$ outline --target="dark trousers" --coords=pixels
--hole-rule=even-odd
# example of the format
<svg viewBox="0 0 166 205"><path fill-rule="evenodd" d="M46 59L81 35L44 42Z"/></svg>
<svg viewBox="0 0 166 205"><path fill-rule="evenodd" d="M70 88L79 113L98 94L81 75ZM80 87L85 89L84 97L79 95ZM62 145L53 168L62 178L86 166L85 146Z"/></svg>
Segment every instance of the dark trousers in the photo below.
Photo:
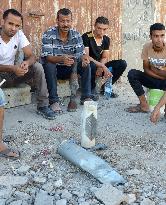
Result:
<svg viewBox="0 0 166 205"><path fill-rule="evenodd" d="M123 73L125 70L127 66L127 64L125 60L119 59L121 60L114 60L110 61L105 64L107 68L108 67L112 67L112 75L113 73L112 83L114 84L119 78ZM96 76L96 72L97 68L95 64L96 63L90 62L91 70L91 87L93 90L96 86L95 80Z"/></svg>
<svg viewBox="0 0 166 205"><path fill-rule="evenodd" d="M43 64L45 75L47 83L47 86L49 94L49 100L50 104L55 103L53 102L58 102L59 100L57 92L57 80L60 79L64 80L66 79L70 79L70 77L72 73L76 73L80 75L81 77L81 99L89 98L91 95L91 70L90 65L84 68L83 69L82 64L80 61L77 65L77 68L75 68L76 66L74 65L70 67L69 66L59 65L47 62L44 64ZM71 91L72 93L72 90Z"/></svg>
<svg viewBox="0 0 166 205"><path fill-rule="evenodd" d="M144 94L146 92L143 90L143 86L144 86L151 89L155 89L166 90L166 80L162 80L154 78L149 76L145 73L139 70L133 69L128 72L128 80L130 84L137 96L140 96Z"/></svg>

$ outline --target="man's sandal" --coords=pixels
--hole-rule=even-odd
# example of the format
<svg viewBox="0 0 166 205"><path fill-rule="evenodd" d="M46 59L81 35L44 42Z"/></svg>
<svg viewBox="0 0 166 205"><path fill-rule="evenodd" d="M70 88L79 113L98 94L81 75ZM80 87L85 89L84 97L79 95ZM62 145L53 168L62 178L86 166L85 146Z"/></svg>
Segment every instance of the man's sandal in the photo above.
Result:
<svg viewBox="0 0 166 205"><path fill-rule="evenodd" d="M63 112L59 104L59 102L56 102L52 104L51 103L50 108L57 114L62 114Z"/></svg>
<svg viewBox="0 0 166 205"><path fill-rule="evenodd" d="M15 151L9 148L4 149L6 150L0 151L0 157L8 158L17 159L20 157L20 152L19 151ZM16 156L13 155L17 154L16 155Z"/></svg>

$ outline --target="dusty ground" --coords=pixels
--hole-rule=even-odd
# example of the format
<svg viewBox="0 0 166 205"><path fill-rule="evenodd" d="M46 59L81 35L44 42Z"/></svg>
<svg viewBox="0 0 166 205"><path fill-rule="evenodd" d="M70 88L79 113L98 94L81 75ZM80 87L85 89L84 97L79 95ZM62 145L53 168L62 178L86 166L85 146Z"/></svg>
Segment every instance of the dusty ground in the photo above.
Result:
<svg viewBox="0 0 166 205"><path fill-rule="evenodd" d="M20 160L15 161L4 159L0 159L0 175L25 176L31 179L26 185L13 187L11 192L6 198L2 197L7 204L34 204L38 205L36 197L37 193L42 189L53 196L53 204L88 205L104 204L96 198L91 190L94 187L101 187L101 184L91 176L77 168L56 153L58 145L65 139L74 138L80 142L81 118L82 106L79 106L78 111L74 113L65 112L67 101L65 99L63 108L65 113L59 116L53 121L48 121L35 113L36 109L34 104L6 110L4 136L11 135L10 145L20 150L22 155ZM162 116L157 125L153 125L149 119L150 114L139 113L135 114L128 113L124 110L131 104L137 104L138 100L127 83L125 84L118 84L115 89L118 91L119 97L108 102L101 97L98 104L98 132L97 143L103 143L108 146L107 150L100 151L96 151L96 154L111 164L127 181L126 185L118 187L125 193L136 195L136 201L129 204L143 204L143 200L147 198L151 200L148 204L166 205L166 119ZM19 197L17 191L28 194L28 198L26 200ZM30 167L25 171L19 171L20 166L24 167L28 165ZM61 130L57 131L57 126L60 126ZM36 176L40 179L35 181ZM5 187L0 187L0 191ZM68 196L64 196L67 191Z"/></svg>

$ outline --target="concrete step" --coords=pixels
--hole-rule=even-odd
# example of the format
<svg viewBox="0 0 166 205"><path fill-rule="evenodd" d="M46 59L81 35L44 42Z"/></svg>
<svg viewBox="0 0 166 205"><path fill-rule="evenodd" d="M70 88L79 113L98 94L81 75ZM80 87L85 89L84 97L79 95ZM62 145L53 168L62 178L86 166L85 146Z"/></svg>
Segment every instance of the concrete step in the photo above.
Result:
<svg viewBox="0 0 166 205"><path fill-rule="evenodd" d="M28 85L26 84L22 84L18 87L7 88L3 88L4 94L5 94L6 102L5 108L9 108L16 107L22 105L30 104L31 102L31 94L30 89L32 88Z"/></svg>

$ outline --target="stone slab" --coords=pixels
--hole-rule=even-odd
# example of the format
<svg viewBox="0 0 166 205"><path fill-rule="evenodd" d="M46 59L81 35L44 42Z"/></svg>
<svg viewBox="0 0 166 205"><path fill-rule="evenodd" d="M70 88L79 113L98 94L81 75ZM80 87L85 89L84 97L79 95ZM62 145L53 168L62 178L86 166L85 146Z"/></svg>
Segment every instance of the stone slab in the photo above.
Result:
<svg viewBox="0 0 166 205"><path fill-rule="evenodd" d="M106 205L118 205L122 203L123 202L127 202L128 204L128 199L127 195L123 194L123 192L121 191L109 184L104 184L103 186L95 191L94 192L95 196Z"/></svg>
<svg viewBox="0 0 166 205"><path fill-rule="evenodd" d="M17 176L0 176L0 185L9 186L21 185L25 185L28 181L28 178L27 177Z"/></svg>
<svg viewBox="0 0 166 205"><path fill-rule="evenodd" d="M69 80L58 80L57 86L58 96L62 98L65 97L72 95L71 94L69 82Z"/></svg>
<svg viewBox="0 0 166 205"><path fill-rule="evenodd" d="M53 196L49 196L47 193L47 192L40 190L36 197L34 205L53 205L54 201L54 197Z"/></svg>
<svg viewBox="0 0 166 205"><path fill-rule="evenodd" d="M3 89L5 96L7 105L6 103L5 108L9 108L16 107L22 105L30 104L31 102L31 95L30 91L31 87L27 85L24 84L19 87L5 88L3 88Z"/></svg>

